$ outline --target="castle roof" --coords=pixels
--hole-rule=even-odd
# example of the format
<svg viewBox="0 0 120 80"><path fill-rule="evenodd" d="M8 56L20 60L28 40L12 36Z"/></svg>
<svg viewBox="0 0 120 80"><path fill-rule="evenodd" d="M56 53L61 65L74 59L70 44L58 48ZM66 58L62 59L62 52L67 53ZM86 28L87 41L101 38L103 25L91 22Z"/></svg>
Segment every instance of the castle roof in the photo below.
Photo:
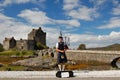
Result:
<svg viewBox="0 0 120 80"><path fill-rule="evenodd" d="M5 37L5 41L11 41L9 40L14 39L14 37L9 38Z"/></svg>
<svg viewBox="0 0 120 80"><path fill-rule="evenodd" d="M35 35L37 33L35 32L41 31L39 32L45 33L41 28L40 26L39 29L32 29L32 31L28 34L31 34Z"/></svg>

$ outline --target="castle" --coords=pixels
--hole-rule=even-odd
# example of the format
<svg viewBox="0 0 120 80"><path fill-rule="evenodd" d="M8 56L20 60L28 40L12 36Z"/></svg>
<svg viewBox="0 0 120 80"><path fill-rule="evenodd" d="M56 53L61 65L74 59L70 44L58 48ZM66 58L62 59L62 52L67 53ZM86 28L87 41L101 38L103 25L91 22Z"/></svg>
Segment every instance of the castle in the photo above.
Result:
<svg viewBox="0 0 120 80"><path fill-rule="evenodd" d="M37 49L36 44L39 43L40 43L46 46L46 32L43 32L43 31L40 26L39 29L32 29L32 30L28 35L28 39L26 40L21 38L20 40L15 40L15 38L14 37L10 38L5 38L5 40L3 42L3 46L5 50L13 49L14 48L18 50L36 50Z"/></svg>

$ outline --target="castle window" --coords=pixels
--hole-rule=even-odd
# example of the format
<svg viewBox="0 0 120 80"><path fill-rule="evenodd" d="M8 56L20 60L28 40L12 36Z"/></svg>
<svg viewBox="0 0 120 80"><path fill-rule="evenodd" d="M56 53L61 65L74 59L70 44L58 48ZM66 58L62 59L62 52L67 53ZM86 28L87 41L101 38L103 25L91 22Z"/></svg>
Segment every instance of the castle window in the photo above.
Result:
<svg viewBox="0 0 120 80"><path fill-rule="evenodd" d="M21 50L22 49L25 47L21 46Z"/></svg>

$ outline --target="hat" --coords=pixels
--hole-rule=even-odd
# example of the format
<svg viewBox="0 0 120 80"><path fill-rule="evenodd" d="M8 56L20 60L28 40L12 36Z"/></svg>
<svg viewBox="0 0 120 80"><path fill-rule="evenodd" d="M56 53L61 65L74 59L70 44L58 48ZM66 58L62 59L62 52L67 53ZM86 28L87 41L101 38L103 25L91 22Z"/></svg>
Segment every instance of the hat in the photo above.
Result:
<svg viewBox="0 0 120 80"><path fill-rule="evenodd" d="M62 35L61 37L60 35L59 38L63 39Z"/></svg>

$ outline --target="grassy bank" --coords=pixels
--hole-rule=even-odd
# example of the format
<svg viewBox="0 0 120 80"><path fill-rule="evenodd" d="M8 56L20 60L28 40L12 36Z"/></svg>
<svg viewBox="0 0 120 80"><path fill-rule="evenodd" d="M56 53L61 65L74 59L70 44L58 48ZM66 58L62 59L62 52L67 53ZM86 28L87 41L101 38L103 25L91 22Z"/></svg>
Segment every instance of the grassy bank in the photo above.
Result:
<svg viewBox="0 0 120 80"><path fill-rule="evenodd" d="M6 65L2 66L4 67L0 67L0 71L21 71L25 70L25 67L23 66L16 66Z"/></svg>
<svg viewBox="0 0 120 80"><path fill-rule="evenodd" d="M35 54L34 53L33 51L22 51L12 50L8 50L6 51L0 52L0 57L1 55L8 56L14 55L18 56L31 55Z"/></svg>
<svg viewBox="0 0 120 80"><path fill-rule="evenodd" d="M4 65L1 67L0 66L0 71L21 71L25 70L25 67L23 66L15 66L9 65L13 62L17 62L15 61L26 59L24 56L31 56L35 53L32 51L22 51L12 50L8 50L6 51L0 52L0 63ZM17 56L15 57L10 57L12 56Z"/></svg>

